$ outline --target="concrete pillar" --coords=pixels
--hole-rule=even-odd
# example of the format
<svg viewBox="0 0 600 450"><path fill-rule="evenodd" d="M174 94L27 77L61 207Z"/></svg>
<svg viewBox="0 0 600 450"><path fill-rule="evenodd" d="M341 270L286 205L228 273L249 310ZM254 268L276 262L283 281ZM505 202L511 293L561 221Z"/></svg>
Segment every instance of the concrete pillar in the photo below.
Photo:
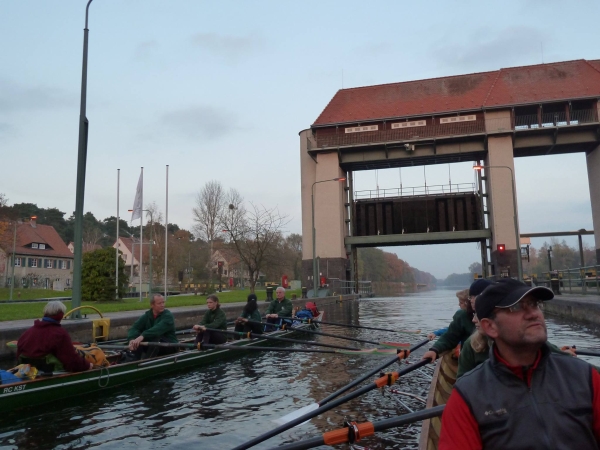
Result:
<svg viewBox="0 0 600 450"><path fill-rule="evenodd" d="M596 261L600 263L600 146L585 156L587 166L590 195L595 242L596 254Z"/></svg>
<svg viewBox="0 0 600 450"><path fill-rule="evenodd" d="M515 221L514 217L517 207L513 202L512 180L511 171L514 177L514 165L512 139L510 135L488 135L488 152L485 165L492 168L485 169L486 183L486 190L488 197L489 224L492 232L491 251L491 260L496 277L508 272L511 277L518 277L518 265L517 260L520 256L520 250L517 245L516 238ZM496 122L502 122L502 113L510 117L510 110L498 112L495 116L487 115L486 121L490 119ZM505 252L498 252L497 247L500 243L505 246Z"/></svg>
<svg viewBox="0 0 600 450"><path fill-rule="evenodd" d="M316 256L320 258L320 273L327 278L335 278L346 279L347 261L344 239L346 234L344 205L345 201L344 182L334 181L314 185L316 244ZM301 190L302 210L303 262L302 261L303 284L313 287L312 276L312 216L311 193L314 182L341 177L345 177L345 172L340 169L337 152L322 153L316 154L316 161L307 153L310 145L316 146L312 136L311 130L305 130L300 133Z"/></svg>

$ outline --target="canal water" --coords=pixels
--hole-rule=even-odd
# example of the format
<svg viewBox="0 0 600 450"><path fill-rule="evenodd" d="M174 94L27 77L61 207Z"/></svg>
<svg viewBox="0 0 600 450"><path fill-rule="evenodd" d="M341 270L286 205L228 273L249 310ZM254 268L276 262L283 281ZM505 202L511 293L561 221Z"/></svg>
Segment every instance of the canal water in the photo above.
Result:
<svg viewBox="0 0 600 450"><path fill-rule="evenodd" d="M56 448L61 449L98 448L142 448L146 449L175 448L229 449L277 426L270 421L321 399L390 357L359 356L336 354L260 352L225 361L206 367L151 379L134 386L126 386L37 408L0 414L0 449ZM438 290L405 295L401 297L367 299L340 303L323 301L319 307L325 311L325 321L427 332L447 325L458 306L454 291ZM423 408L434 366L430 365L402 377L391 390L373 391L259 445L254 448L264 449L309 438L342 426L344 419L360 422L380 420ZM600 336L581 325L548 318L549 340L558 345L575 345L588 348L600 348ZM361 441L360 446L372 449L417 449L420 427L419 423L387 431ZM368 340L417 343L425 336L335 327L324 324L322 331ZM329 337L317 337L316 341L348 345L352 343ZM410 356L409 362L417 362L427 345ZM593 363L600 366L600 358L586 358ZM389 370L399 370L403 363L391 366ZM294 345L298 348L309 348L308 343Z"/></svg>

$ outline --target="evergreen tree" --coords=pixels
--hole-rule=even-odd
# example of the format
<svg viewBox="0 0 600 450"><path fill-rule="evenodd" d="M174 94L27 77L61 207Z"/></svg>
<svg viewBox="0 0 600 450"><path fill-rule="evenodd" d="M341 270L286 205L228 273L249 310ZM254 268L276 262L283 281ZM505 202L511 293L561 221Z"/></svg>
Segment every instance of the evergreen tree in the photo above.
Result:
<svg viewBox="0 0 600 450"><path fill-rule="evenodd" d="M83 254L82 273L82 301L107 301L116 300L115 277L115 268L116 250L112 246ZM119 257L119 299L121 299L126 292L126 287L128 284L128 276L125 272L125 263L123 259Z"/></svg>

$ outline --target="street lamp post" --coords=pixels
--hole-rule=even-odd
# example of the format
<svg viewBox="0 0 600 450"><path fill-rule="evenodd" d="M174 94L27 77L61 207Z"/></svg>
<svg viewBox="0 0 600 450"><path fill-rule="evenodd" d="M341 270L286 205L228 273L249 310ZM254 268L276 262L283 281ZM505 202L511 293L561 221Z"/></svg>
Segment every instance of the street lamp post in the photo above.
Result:
<svg viewBox="0 0 600 450"><path fill-rule="evenodd" d="M86 116L87 71L88 47L88 37L89 33L88 24L88 18L89 6L93 0L89 0L86 7L83 50L82 73L79 125L76 195L74 239L74 262L73 275L72 308L81 307L82 279L82 250L83 218L85 183L89 121ZM77 310L70 316L74 319L81 319L80 311Z"/></svg>
<svg viewBox="0 0 600 450"><path fill-rule="evenodd" d="M316 298L318 295L318 287L319 285L316 260L316 237L315 220L314 199L315 195L314 190L314 186L319 183L334 181L344 181L347 179L344 177L338 177L326 180L316 181L312 184L311 189L311 195L312 237L312 254L313 276L313 296Z"/></svg>
<svg viewBox="0 0 600 450"><path fill-rule="evenodd" d="M552 272L552 263L551 259L552 255L552 246L549 246L547 251L548 255L549 271L550 272Z"/></svg>
<svg viewBox="0 0 600 450"><path fill-rule="evenodd" d="M511 183L513 202L513 213L515 236L516 241L517 259L517 264L518 280L522 281L523 277L522 266L521 252L520 239L520 234L518 222L518 217L516 199L516 191L515 186L514 173L512 168L508 166L483 166L475 165L472 169L480 171L483 169L487 169L502 168L510 170L511 179Z"/></svg>

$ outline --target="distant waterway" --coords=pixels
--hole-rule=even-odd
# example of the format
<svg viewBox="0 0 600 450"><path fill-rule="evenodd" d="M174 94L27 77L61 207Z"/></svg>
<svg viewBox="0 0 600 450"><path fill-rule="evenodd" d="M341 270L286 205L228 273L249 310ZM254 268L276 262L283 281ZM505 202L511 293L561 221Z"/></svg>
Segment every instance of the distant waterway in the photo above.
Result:
<svg viewBox="0 0 600 450"><path fill-rule="evenodd" d="M62 449L107 448L142 448L147 449L200 447L204 449L229 449L275 427L271 420L324 398L388 357L376 357L302 353L292 354L260 352L193 370L189 370L106 391L37 408L5 413L0 416L0 448L7 449L55 448ZM436 290L405 295L401 297L368 299L340 303L330 302L321 306L326 312L324 320L387 328L420 329L424 332L447 326L458 305L453 290ZM345 418L360 422L380 420L424 407L417 398L390 393L386 387L383 392L373 391L255 447L264 449L316 436L326 431L341 427ZM549 339L558 345L576 345L580 347L600 347L600 336L583 326L557 319L548 318ZM388 431L361 441L361 446L373 449L417 449L420 423ZM326 325L321 330L347 336L377 341L416 342L424 337L366 330L350 329ZM424 399L427 395L433 365L404 376L394 388ZM318 337L318 341L347 345L352 345L334 338ZM427 346L411 355L410 362L418 361ZM599 366L600 358L586 358ZM308 344L297 344L296 348L307 348ZM400 368L398 363L389 370Z"/></svg>

